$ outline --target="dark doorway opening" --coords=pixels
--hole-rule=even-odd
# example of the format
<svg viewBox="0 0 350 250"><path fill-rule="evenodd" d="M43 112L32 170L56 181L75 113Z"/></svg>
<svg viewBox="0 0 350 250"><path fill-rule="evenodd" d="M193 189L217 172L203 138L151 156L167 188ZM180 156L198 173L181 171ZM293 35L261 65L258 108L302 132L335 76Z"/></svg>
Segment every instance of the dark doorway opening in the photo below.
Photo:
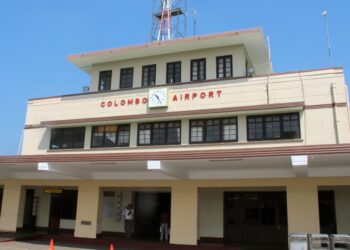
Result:
<svg viewBox="0 0 350 250"><path fill-rule="evenodd" d="M279 249L287 249L288 232L287 225L287 211L286 192L224 192L224 240L225 244L241 245L265 245L264 249L273 249L276 247Z"/></svg>
<svg viewBox="0 0 350 250"><path fill-rule="evenodd" d="M0 190L0 215L1 213L2 208L3 194L3 187L1 187Z"/></svg>
<svg viewBox="0 0 350 250"><path fill-rule="evenodd" d="M54 234L56 234L60 232L60 223L61 219L76 220L77 198L78 193L77 190L62 190L62 193L57 193L51 194L50 210L49 223L49 233Z"/></svg>
<svg viewBox="0 0 350 250"><path fill-rule="evenodd" d="M320 230L322 234L336 234L337 232L336 216L335 203L335 198L334 191L318 191L319 208L320 226Z"/></svg>
<svg viewBox="0 0 350 250"><path fill-rule="evenodd" d="M35 190L33 189L27 189L26 192L24 209L23 222L23 231L30 232L32 232L36 230L36 221L37 215L38 201L38 197L35 197Z"/></svg>
<svg viewBox="0 0 350 250"><path fill-rule="evenodd" d="M171 193L166 192L162 193L150 192L134 192L135 216L134 235L136 239L151 240L158 240L160 235L160 214L165 211L170 214Z"/></svg>

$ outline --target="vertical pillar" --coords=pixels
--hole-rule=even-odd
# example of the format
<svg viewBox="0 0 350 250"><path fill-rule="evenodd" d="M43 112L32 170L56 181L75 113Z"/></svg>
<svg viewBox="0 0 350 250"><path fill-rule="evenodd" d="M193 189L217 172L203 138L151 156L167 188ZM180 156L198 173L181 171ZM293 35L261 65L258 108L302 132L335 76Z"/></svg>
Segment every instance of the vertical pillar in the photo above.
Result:
<svg viewBox="0 0 350 250"><path fill-rule="evenodd" d="M238 126L238 141L241 142L246 142L247 140L247 124L246 119L247 119L245 115L241 115L239 116L238 117L238 122L237 120Z"/></svg>
<svg viewBox="0 0 350 250"><path fill-rule="evenodd" d="M0 230L3 231L9 231L14 232L16 231L18 219L20 203L21 191L22 191L21 186L20 184L16 183L8 183L4 185L4 189L2 205L0 220Z"/></svg>
<svg viewBox="0 0 350 250"><path fill-rule="evenodd" d="M92 239L96 238L98 226L98 222L99 200L100 192L99 187L91 182L86 182L78 185L78 192L77 213L76 218L75 231L74 236L84 238L92 238Z"/></svg>
<svg viewBox="0 0 350 250"><path fill-rule="evenodd" d="M138 142L137 143L138 137L138 127L137 123L131 123L130 126L130 147L136 147Z"/></svg>
<svg viewBox="0 0 350 250"><path fill-rule="evenodd" d="M84 145L84 149L88 149L91 148L91 144L92 132L92 126L86 126L85 133Z"/></svg>
<svg viewBox="0 0 350 250"><path fill-rule="evenodd" d="M189 136L190 134L189 127L190 129L189 120L187 119L183 119L181 122L181 145L188 145L190 140Z"/></svg>
<svg viewBox="0 0 350 250"><path fill-rule="evenodd" d="M197 229L198 197L198 187L190 182L180 181L172 186L171 201L171 223L170 244L197 245L197 241L198 235L197 236L198 227Z"/></svg>
<svg viewBox="0 0 350 250"><path fill-rule="evenodd" d="M319 215L318 196L318 190L317 185L313 184L298 183L294 183L294 184L287 186L287 200L288 222L288 233L319 233L320 231Z"/></svg>

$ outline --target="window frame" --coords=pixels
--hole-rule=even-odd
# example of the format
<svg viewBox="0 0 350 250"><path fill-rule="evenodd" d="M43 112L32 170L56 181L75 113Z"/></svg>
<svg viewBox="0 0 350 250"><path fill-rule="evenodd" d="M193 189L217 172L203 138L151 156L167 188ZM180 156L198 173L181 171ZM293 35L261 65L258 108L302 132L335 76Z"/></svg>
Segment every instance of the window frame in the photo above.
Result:
<svg viewBox="0 0 350 250"><path fill-rule="evenodd" d="M90 148L105 148L124 147L129 147L130 145L130 124L111 124L109 125L101 125L93 126L91 129L91 137ZM106 132L105 128L108 126L117 126L116 137L116 145L110 146L106 146L105 143L106 136ZM128 127L129 131L129 139L127 144L118 145L117 143L119 139L119 128L117 128L121 126L124 127ZM102 142L103 145L99 146L93 146L94 132L94 128L102 127L103 126L104 128Z"/></svg>
<svg viewBox="0 0 350 250"><path fill-rule="evenodd" d="M52 150L56 150L75 149L82 149L84 148L86 132L86 127L68 127L64 128L52 128L50 132L50 140L49 149ZM63 133L67 130L71 130L80 130L81 128L83 135L82 142L82 146L63 147L62 148L63 140L64 136L68 136ZM60 146L59 148L54 148L53 145L53 133L56 129L56 131L61 131L61 135L58 136L61 138L59 142ZM75 145L73 144L77 142L70 141L69 143ZM75 139L77 138L73 138L71 139Z"/></svg>
<svg viewBox="0 0 350 250"><path fill-rule="evenodd" d="M215 118L199 119L193 119L189 120L189 144L198 144L217 143L234 142L238 142L238 118L239 117L236 116L232 117ZM219 120L220 124L220 140L212 141L207 141L207 130L208 124L207 126L208 121L212 121L210 120ZM232 140L224 140L224 126L223 121L227 119L233 119L235 120L236 130L236 139ZM203 125L202 136L203 140L200 142L196 141L192 141L192 122L195 121L203 121Z"/></svg>
<svg viewBox="0 0 350 250"><path fill-rule="evenodd" d="M137 134L137 146L156 146L165 145L163 146L170 145L180 145L181 143L181 120L175 120L173 121L168 121L154 122L138 123ZM154 143L153 140L153 135L154 125L157 124L162 124L160 123L164 123L166 124L165 133L166 136L164 144ZM179 123L179 142L177 143L168 143L168 137L169 123ZM140 144L140 126L142 125L150 125L150 143L148 144Z"/></svg>
<svg viewBox="0 0 350 250"><path fill-rule="evenodd" d="M99 74L99 80L98 87L98 91L106 91L111 90L112 80L113 74L112 70L103 70L105 71L100 71ZM102 81L101 76L104 74L108 74L106 73L110 73L110 77L109 88L107 89L101 89L101 79Z"/></svg>
<svg viewBox="0 0 350 250"><path fill-rule="evenodd" d="M216 73L217 79L219 79L232 78L233 76L233 59L232 55L227 55L223 56L220 56L216 57ZM223 64L224 75L223 77L219 77L219 61L220 59L224 59L224 66ZM231 72L231 75L229 76L227 76L226 67L226 58L230 58L231 62L230 68Z"/></svg>
<svg viewBox="0 0 350 250"><path fill-rule="evenodd" d="M206 58L200 58L198 59L192 59L190 63L191 65L190 77L191 81L205 81L206 79ZM204 73L204 78L202 79L200 79L200 71L198 69L201 61L204 61L204 70L203 75ZM197 80L194 80L193 77L194 76L193 73L193 63L196 62L197 62L198 66L197 71Z"/></svg>
<svg viewBox="0 0 350 250"><path fill-rule="evenodd" d="M301 139L300 118L300 113L298 112L294 112L290 113L273 114L261 115L251 115L246 117L247 131L247 141L259 141L280 140L288 140ZM287 132L284 132L284 124L283 117L289 115L287 116L297 115L298 117L298 134L295 138L290 138L282 135ZM278 138L267 138L266 135L266 117L279 117L279 121L280 137ZM262 118L262 127L263 137L260 139L252 139L250 138L249 129L250 129L249 124L249 118Z"/></svg>
<svg viewBox="0 0 350 250"><path fill-rule="evenodd" d="M119 88L122 89L129 89L133 88L134 73L134 69L133 67L129 67L127 68L121 68L120 71L120 75ZM130 70L132 71L131 76L131 86L124 86L122 85L123 71L127 71Z"/></svg>
<svg viewBox="0 0 350 250"><path fill-rule="evenodd" d="M153 64L149 65L144 65L142 68L141 85L143 87L152 86L156 85L156 64ZM151 68L154 67L154 80L153 84L151 83L150 78L150 76ZM147 82L144 82L144 75L147 69L148 73L148 75Z"/></svg>
<svg viewBox="0 0 350 250"><path fill-rule="evenodd" d="M166 84L168 84L181 83L182 73L182 62L180 61L176 61L174 62L168 62L166 65ZM180 65L179 80L180 81L175 81L171 82L170 80L169 73L169 65L174 65L172 66L173 68L173 75L174 77L175 73L176 64L179 64ZM171 78L174 79L174 78L175 77Z"/></svg>

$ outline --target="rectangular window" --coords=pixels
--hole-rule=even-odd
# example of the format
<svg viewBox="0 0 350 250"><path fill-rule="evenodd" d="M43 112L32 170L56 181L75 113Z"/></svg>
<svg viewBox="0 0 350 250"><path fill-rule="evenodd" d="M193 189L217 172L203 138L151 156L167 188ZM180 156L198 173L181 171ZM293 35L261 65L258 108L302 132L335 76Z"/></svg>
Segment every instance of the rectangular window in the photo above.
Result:
<svg viewBox="0 0 350 250"><path fill-rule="evenodd" d="M126 124L128 125L114 125L98 126L94 126L92 129L92 139L91 146L92 148L103 147L112 147L125 146L129 146L130 129L130 125Z"/></svg>
<svg viewBox="0 0 350 250"><path fill-rule="evenodd" d="M166 83L174 83L181 82L181 62L173 62L171 63L167 63L167 74Z"/></svg>
<svg viewBox="0 0 350 250"><path fill-rule="evenodd" d="M51 131L50 149L67 149L82 148L84 147L85 131L85 127L76 127L74 128L53 128Z"/></svg>
<svg viewBox="0 0 350 250"><path fill-rule="evenodd" d="M113 70L110 70L106 71L101 71L99 75L99 85L98 90L100 91L109 90L111 89L112 71Z"/></svg>
<svg viewBox="0 0 350 250"><path fill-rule="evenodd" d="M231 118L210 119L204 120L190 120L190 143L203 143L220 142L237 141L237 120L236 116Z"/></svg>
<svg viewBox="0 0 350 250"><path fill-rule="evenodd" d="M197 59L195 60L191 60L191 81L195 81L204 80L206 79L206 59Z"/></svg>
<svg viewBox="0 0 350 250"><path fill-rule="evenodd" d="M138 124L138 145L166 145L181 144L181 121L173 121L171 122L146 123Z"/></svg>
<svg viewBox="0 0 350 250"><path fill-rule="evenodd" d="M232 56L230 55L228 56L223 56L217 57L217 78L226 78L231 77L233 76L232 71Z"/></svg>
<svg viewBox="0 0 350 250"><path fill-rule="evenodd" d="M156 77L156 65L149 65L147 66L143 66L142 71L142 86L148 86L155 85Z"/></svg>
<svg viewBox="0 0 350 250"><path fill-rule="evenodd" d="M252 141L259 140L289 139L300 138L300 134L299 115L298 113L291 113L289 114L266 115L262 116L251 116L247 117L248 140Z"/></svg>
<svg viewBox="0 0 350 250"><path fill-rule="evenodd" d="M132 88L133 84L133 68L124 68L126 69L121 69L120 74L120 89L128 88Z"/></svg>

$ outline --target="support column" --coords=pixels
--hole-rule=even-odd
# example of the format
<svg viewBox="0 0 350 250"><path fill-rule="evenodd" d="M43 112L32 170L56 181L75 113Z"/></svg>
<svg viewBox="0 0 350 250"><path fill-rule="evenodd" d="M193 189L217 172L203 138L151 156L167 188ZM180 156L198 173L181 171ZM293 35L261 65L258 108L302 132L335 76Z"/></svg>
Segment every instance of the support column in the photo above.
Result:
<svg viewBox="0 0 350 250"><path fill-rule="evenodd" d="M2 205L1 211L0 222L0 230L3 231L9 231L14 232L16 231L19 213L20 200L21 194L22 188L21 190L21 185L17 183L9 183L4 185L4 189Z"/></svg>
<svg viewBox="0 0 350 250"><path fill-rule="evenodd" d="M319 233L320 231L319 215L318 196L318 189L317 185L313 184L296 183L291 185L287 186L287 200L288 222L288 233Z"/></svg>
<svg viewBox="0 0 350 250"><path fill-rule="evenodd" d="M78 192L77 213L76 218L75 231L74 236L84 238L92 238L92 239L96 238L98 226L98 221L99 201L100 191L99 187L91 182L87 182L85 183L79 184L78 188Z"/></svg>
<svg viewBox="0 0 350 250"><path fill-rule="evenodd" d="M171 195L171 223L170 244L197 245L197 237L198 239L197 230L198 198L198 188L197 186L185 181L180 181L172 186Z"/></svg>

